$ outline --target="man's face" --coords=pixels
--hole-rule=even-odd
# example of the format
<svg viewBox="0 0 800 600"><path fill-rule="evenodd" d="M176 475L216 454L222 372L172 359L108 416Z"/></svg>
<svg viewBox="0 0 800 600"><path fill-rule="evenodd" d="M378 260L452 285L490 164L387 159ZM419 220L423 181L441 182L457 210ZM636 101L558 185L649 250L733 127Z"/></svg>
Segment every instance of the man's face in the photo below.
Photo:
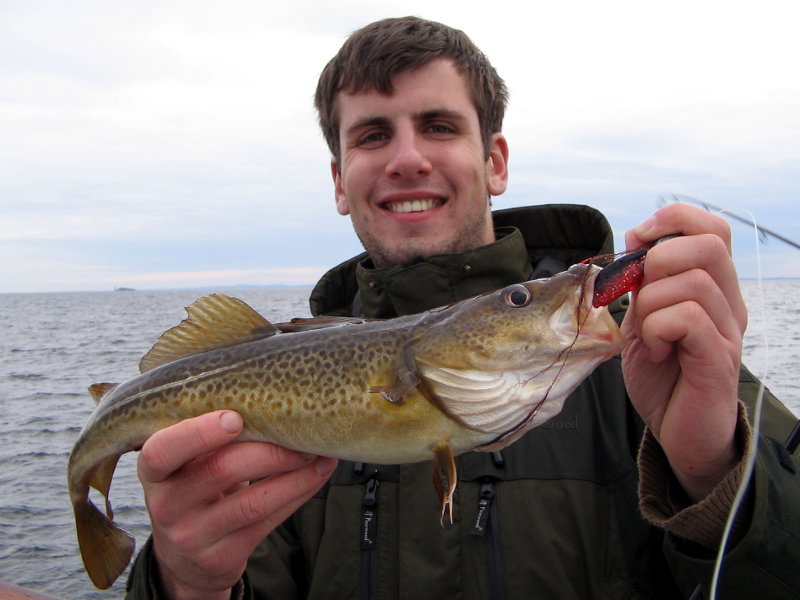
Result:
<svg viewBox="0 0 800 600"><path fill-rule="evenodd" d="M477 112L470 96L466 82L449 59L437 59L415 70L399 73L393 81L394 93L388 96L375 91L352 94L340 92L337 99L340 124L341 164L332 163L337 208L341 215L350 214L356 233L377 267L410 263L416 259L442 253L459 252L491 243L494 239L488 196L505 192L507 177L507 144L501 133L492 134L488 160L481 137Z"/></svg>

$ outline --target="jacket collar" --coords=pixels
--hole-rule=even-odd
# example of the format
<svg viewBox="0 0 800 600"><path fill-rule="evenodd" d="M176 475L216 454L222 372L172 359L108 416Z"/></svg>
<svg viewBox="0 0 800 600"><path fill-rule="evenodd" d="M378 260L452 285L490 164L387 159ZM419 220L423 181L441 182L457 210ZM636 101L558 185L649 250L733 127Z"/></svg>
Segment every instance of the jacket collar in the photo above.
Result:
<svg viewBox="0 0 800 600"><path fill-rule="evenodd" d="M611 229L602 214L590 207L578 205L541 205L493 212L497 240L493 243L461 254L436 255L416 264L375 269L365 252L326 272L312 292L310 301L312 314L346 315L359 314L380 318L423 311L531 278L546 277L588 257L613 252Z"/></svg>
<svg viewBox="0 0 800 600"><path fill-rule="evenodd" d="M356 273L361 309L366 316L382 318L419 312L452 303L458 300L527 279L532 269L523 238L519 231L511 226L495 230L496 242L463 253L435 255L415 264L394 266L378 269L373 267L370 259L366 259L357 264Z"/></svg>

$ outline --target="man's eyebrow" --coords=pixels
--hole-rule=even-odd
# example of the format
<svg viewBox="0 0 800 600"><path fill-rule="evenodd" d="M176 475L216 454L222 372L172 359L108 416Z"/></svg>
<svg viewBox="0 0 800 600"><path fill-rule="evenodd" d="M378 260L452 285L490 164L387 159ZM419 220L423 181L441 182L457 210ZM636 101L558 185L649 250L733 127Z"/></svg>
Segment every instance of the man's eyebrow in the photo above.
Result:
<svg viewBox="0 0 800 600"><path fill-rule="evenodd" d="M420 121L428 121L442 118L462 120L468 118L462 112L455 110L442 108L438 109L433 109L424 111L415 115L415 120Z"/></svg>
<svg viewBox="0 0 800 600"><path fill-rule="evenodd" d="M389 125L390 121L387 117L381 116L372 116L370 117L366 117L355 122L347 128L346 134L365 128L378 126L379 127L384 127Z"/></svg>

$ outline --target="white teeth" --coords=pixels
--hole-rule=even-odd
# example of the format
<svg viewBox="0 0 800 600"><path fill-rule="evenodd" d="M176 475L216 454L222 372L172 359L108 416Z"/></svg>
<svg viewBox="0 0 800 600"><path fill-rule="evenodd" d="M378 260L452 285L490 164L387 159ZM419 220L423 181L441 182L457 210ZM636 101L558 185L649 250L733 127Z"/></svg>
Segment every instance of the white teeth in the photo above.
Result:
<svg viewBox="0 0 800 600"><path fill-rule="evenodd" d="M389 211L397 213L403 213L420 212L436 208L440 204L439 200L430 199L406 201L396 203L389 204Z"/></svg>

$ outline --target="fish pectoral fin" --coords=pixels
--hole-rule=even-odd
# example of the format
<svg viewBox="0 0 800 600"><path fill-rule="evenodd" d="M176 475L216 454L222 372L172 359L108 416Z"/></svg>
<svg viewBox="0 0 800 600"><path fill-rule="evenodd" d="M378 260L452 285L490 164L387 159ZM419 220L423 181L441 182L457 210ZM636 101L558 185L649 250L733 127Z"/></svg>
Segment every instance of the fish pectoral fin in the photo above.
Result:
<svg viewBox="0 0 800 600"><path fill-rule="evenodd" d="M125 569L130 561L135 547L135 540L129 533L119 527L109 518L103 515L87 497L81 502L73 504L79 546L85 568L95 586L101 589L108 589Z"/></svg>
<svg viewBox="0 0 800 600"><path fill-rule="evenodd" d="M397 375L397 377L391 386L370 386L369 393L379 393L386 400L394 404L401 404L405 396L414 389L416 388L420 381L419 377L416 372L408 370L404 370Z"/></svg>
<svg viewBox="0 0 800 600"><path fill-rule="evenodd" d="M448 367L418 360L418 368L423 385L438 406L446 415L465 427L480 432L502 434L517 426L526 416L530 406L538 403L552 384L552 378L533 375L512 369L490 371L473 368Z"/></svg>
<svg viewBox="0 0 800 600"><path fill-rule="evenodd" d="M199 299L185 309L189 318L182 321L179 325L164 332L154 346L140 361L139 368L141 373L184 357L214 349L248 341L253 341L277 334L279 330L243 301L219 293L215 293Z"/></svg>
<svg viewBox="0 0 800 600"><path fill-rule="evenodd" d="M118 386L118 384L112 383L96 383L89 386L88 390L93 399L96 403L100 402L102 398L112 390Z"/></svg>
<svg viewBox="0 0 800 600"><path fill-rule="evenodd" d="M450 524L453 524L453 497L457 483L457 472L455 462L449 442L445 442L436 446L434 450L433 462L434 466L433 471L433 481L434 487L441 501L441 506L440 523L444 526L444 517L445 513L449 508L449 516Z"/></svg>

